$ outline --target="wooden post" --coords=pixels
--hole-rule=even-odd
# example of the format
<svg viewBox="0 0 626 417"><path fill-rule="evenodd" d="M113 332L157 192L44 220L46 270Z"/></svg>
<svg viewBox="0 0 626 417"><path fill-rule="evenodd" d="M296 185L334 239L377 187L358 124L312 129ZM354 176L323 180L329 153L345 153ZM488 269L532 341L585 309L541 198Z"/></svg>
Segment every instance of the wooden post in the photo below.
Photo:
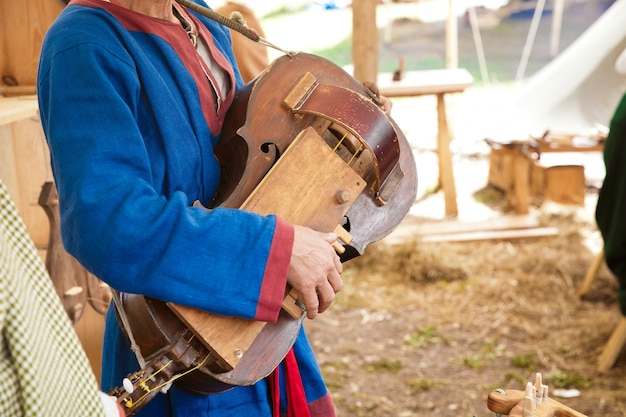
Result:
<svg viewBox="0 0 626 417"><path fill-rule="evenodd" d="M553 58L559 53L560 39L562 24L564 9L564 0L555 0L553 5L552 22L551 32L550 53L550 57Z"/></svg>
<svg viewBox="0 0 626 417"><path fill-rule="evenodd" d="M446 24L446 68L458 68L458 30L457 19L454 8L454 0L448 0L448 12Z"/></svg>
<svg viewBox="0 0 626 417"><path fill-rule="evenodd" d="M458 210L456 198L456 192L450 147L450 143L452 139L452 134L448 128L445 104L445 96L439 93L437 96L438 120L438 144L440 184L444 191L445 205L446 216L450 216L454 217L458 216ZM446 23L445 48L446 68L451 69L458 68L458 36L457 21L454 6L454 0L448 0L448 11Z"/></svg>
<svg viewBox="0 0 626 417"><path fill-rule="evenodd" d="M450 149L451 135L448 127L445 106L445 94L437 94L438 131L438 149L439 179L440 185L444 191L445 205L445 210L446 216L456 217L458 214L458 210L456 198L456 191L453 170L452 157Z"/></svg>
<svg viewBox="0 0 626 417"><path fill-rule="evenodd" d="M377 0L355 0L352 7L353 19L352 46L352 58L354 65L354 78L362 82L376 82L378 73L378 33L376 19L376 12Z"/></svg>

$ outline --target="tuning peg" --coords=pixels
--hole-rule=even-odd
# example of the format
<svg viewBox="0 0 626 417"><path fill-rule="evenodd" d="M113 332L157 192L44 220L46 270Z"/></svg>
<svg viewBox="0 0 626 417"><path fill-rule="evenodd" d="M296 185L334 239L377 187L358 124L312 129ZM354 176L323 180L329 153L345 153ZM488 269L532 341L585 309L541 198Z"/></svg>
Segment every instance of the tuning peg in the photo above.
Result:
<svg viewBox="0 0 626 417"><path fill-rule="evenodd" d="M134 386L132 382L131 382L129 378L124 378L122 382L123 387L125 391L129 394L132 394L134 391Z"/></svg>

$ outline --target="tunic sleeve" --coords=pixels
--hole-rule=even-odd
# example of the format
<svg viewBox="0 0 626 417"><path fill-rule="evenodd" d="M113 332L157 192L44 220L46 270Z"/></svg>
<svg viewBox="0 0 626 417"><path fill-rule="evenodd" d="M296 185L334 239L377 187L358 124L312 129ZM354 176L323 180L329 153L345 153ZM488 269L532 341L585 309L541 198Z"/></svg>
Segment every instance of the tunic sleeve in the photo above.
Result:
<svg viewBox="0 0 626 417"><path fill-rule="evenodd" d="M606 262L608 267L615 275L620 285L618 296L622 314L626 315L626 94L618 106L611 121L609 134L605 144L604 155L606 174L598 199L596 210L596 221L603 238Z"/></svg>
<svg viewBox="0 0 626 417"><path fill-rule="evenodd" d="M154 34L133 33L114 26L119 24L100 10L90 12L103 15L102 19L84 19L72 14L82 10L73 5L51 28L42 49L38 88L42 124L49 145L53 172L58 191L63 242L67 250L95 275L118 290L140 294L225 315L272 321L277 317L284 293L293 237L293 226L273 215L265 216L236 209L216 208L209 210L192 206L194 201L208 202L219 182L219 166L213 154L213 147L218 138L212 135L200 106L197 83L172 46ZM165 59L151 59L152 54L164 55Z"/></svg>

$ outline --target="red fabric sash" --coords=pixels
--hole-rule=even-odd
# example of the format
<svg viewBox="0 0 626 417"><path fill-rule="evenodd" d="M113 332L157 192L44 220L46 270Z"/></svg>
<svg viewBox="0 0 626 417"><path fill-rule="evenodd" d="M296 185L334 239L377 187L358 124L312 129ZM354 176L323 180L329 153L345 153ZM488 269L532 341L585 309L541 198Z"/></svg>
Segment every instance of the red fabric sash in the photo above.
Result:
<svg viewBox="0 0 626 417"><path fill-rule="evenodd" d="M287 397L288 417L311 417L310 412L306 398L302 381L295 355L293 349L290 349L283 362L284 364L285 382L287 393ZM279 372L278 368L270 375L270 381L273 397L273 417L280 417L280 389Z"/></svg>

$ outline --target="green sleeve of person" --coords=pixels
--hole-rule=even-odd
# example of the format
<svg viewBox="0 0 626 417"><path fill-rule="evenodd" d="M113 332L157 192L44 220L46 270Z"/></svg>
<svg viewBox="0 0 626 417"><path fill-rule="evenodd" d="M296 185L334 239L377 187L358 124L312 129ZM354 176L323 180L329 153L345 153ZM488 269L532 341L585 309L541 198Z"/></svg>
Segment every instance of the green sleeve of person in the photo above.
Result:
<svg viewBox="0 0 626 417"><path fill-rule="evenodd" d="M604 241L605 258L608 267L614 273L620 284L618 299L622 314L626 316L626 94L621 100L611 120L610 129L604 148L604 160L606 168L606 175L598 199L596 210L596 221Z"/></svg>

